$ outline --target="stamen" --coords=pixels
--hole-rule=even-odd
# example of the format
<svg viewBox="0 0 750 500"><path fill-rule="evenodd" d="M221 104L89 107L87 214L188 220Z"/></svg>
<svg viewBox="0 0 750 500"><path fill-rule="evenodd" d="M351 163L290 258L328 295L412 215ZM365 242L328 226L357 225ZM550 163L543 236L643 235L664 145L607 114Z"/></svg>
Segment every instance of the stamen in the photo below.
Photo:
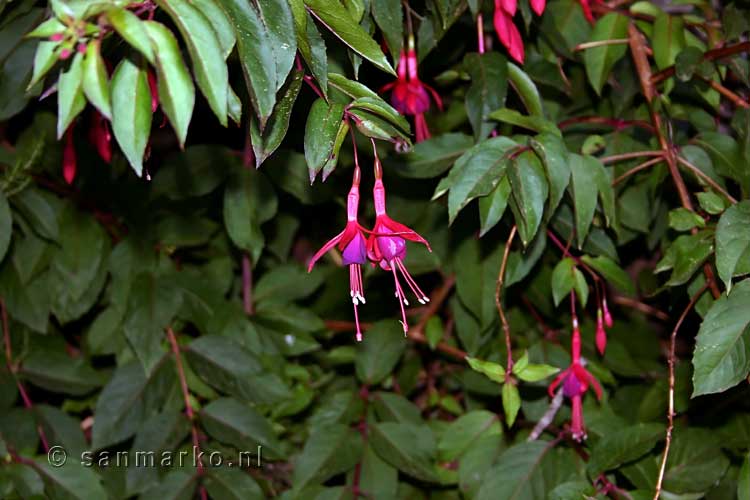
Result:
<svg viewBox="0 0 750 500"><path fill-rule="evenodd" d="M420 303L423 304L429 302L429 299L419 287L416 282L407 270L401 259L394 259L397 263L398 267L412 291L417 298Z"/></svg>
<svg viewBox="0 0 750 500"><path fill-rule="evenodd" d="M402 315L402 319L401 323L404 330L405 336L408 329L408 325L405 312L404 305L402 301L403 297L403 291L399 282L398 277L394 263L391 261L390 265L394 278L395 285L396 289L396 297L399 298L399 303L401 310Z"/></svg>

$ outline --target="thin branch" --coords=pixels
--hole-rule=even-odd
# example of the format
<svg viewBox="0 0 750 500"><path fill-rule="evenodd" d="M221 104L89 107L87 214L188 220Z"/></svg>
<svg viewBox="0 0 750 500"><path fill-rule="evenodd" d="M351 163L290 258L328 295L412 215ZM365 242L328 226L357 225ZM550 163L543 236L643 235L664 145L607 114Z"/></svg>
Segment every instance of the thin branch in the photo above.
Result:
<svg viewBox="0 0 750 500"><path fill-rule="evenodd" d="M736 106L744 108L750 108L750 103L734 92L717 82L712 79L696 74L696 76L722 95L734 103Z"/></svg>
<svg viewBox="0 0 750 500"><path fill-rule="evenodd" d="M564 400L563 386L558 389L550 403L548 408L536 424L526 440L528 441L533 441L537 440L548 426L552 423Z"/></svg>
<svg viewBox="0 0 750 500"><path fill-rule="evenodd" d="M646 315L652 316L662 321L669 321L670 316L657 308L631 298L619 295L614 295L612 299L614 303L624 307L634 309Z"/></svg>
<svg viewBox="0 0 750 500"><path fill-rule="evenodd" d="M427 322L433 316L439 311L443 304L447 299L455 283L455 276L450 276L445 279L443 284L430 298L429 306L420 320L415 327L409 330L408 337L417 342L424 344L429 343L424 334ZM436 350L453 357L461 361L465 360L467 353L457 348L443 342L439 342L436 346Z"/></svg>
<svg viewBox="0 0 750 500"><path fill-rule="evenodd" d="M663 151L639 151L635 152L631 152L613 155L599 158L600 161L604 164L616 163L622 161L645 157L650 157L663 156Z"/></svg>
<svg viewBox="0 0 750 500"><path fill-rule="evenodd" d="M656 164L660 163L666 159L661 154L660 156L647 161L640 164L627 171L613 180L612 185L615 186L627 178Z"/></svg>
<svg viewBox="0 0 750 500"><path fill-rule="evenodd" d="M253 285L252 264L249 256L247 253L243 253L242 260L242 292L243 306L245 314L249 316L254 313L254 308L252 290Z"/></svg>
<svg viewBox="0 0 750 500"><path fill-rule="evenodd" d="M733 204L736 204L738 201L725 190L709 176L707 175L696 166L683 157L677 155L677 161L688 169L722 195Z"/></svg>
<svg viewBox="0 0 750 500"><path fill-rule="evenodd" d="M181 358L179 345L175 334L171 327L167 327L166 331L167 335L175 361L185 406L185 414L190 422L191 428L192 441L196 456L201 457L200 441L196 424L194 411L190 399L190 394ZM197 460L197 472L200 477L204 472L204 466L200 458ZM202 499L207 499L207 493L204 486L200 485L200 494Z"/></svg>
<svg viewBox="0 0 750 500"><path fill-rule="evenodd" d="M3 337L4 341L6 361L7 368L12 377L14 378L25 408L31 412L33 409L33 403L26 390L22 382L18 376L18 367L13 363L12 356L12 348L7 311L4 300L0 297L0 316L2 320ZM41 442L46 452L50 449L46 434L41 424L38 424L37 431Z"/></svg>
<svg viewBox="0 0 750 500"><path fill-rule="evenodd" d="M510 374L512 369L513 364L511 340L510 328L502 307L501 298L507 263L512 243L517 231L517 227L515 224L511 229L505 245L504 252L497 280L495 294L495 302L501 321L504 333L507 353L507 358L506 373Z"/></svg>
<svg viewBox="0 0 750 500"><path fill-rule="evenodd" d="M704 53L702 61L710 61L719 59L744 52L750 52L750 42L747 41L715 49L710 50ZM671 66L655 74L651 78L651 85L657 85L675 74L675 66Z"/></svg>
<svg viewBox="0 0 750 500"><path fill-rule="evenodd" d="M567 119L558 123L558 128L563 129L577 125L600 125L610 127L619 130L630 127L638 127L653 133L652 125L650 123L640 120L625 120L614 118L595 116L580 116Z"/></svg>
<svg viewBox="0 0 750 500"><path fill-rule="evenodd" d="M575 46L574 51L581 51L593 48L612 45L624 45L628 44L628 39L626 38L624 39L613 39L593 41L589 42L581 43Z"/></svg>
<svg viewBox="0 0 750 500"><path fill-rule="evenodd" d="M675 382L674 365L675 367L675 346L677 333L683 322L688 314L702 295L709 287L708 283L705 283L698 292L691 297L690 301L683 311L670 335L670 343L668 359L669 379L668 408L667 418L668 422L666 433L666 440L661 462L660 468L655 489L654 500L658 500L660 495L671 443L674 426L674 404Z"/></svg>

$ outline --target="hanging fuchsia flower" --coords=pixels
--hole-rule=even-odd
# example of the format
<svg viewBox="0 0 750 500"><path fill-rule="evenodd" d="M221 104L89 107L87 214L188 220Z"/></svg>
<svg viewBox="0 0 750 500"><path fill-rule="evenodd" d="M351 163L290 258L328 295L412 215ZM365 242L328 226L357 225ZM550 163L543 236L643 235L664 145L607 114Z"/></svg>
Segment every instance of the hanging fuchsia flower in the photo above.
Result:
<svg viewBox="0 0 750 500"><path fill-rule="evenodd" d="M386 213L385 190L382 180L382 168L376 155L375 162L375 183L373 191L376 219L375 225L367 241L367 255L372 262L380 265L382 269L393 273L395 288L395 293L400 305L402 316L402 324L405 334L408 330L408 326L404 306L409 304L401 285L402 278L422 305L430 300L419 287L404 265L403 260L406 255L406 240L422 243L431 251L429 244L422 236L406 226L390 218Z"/></svg>
<svg viewBox="0 0 750 500"><path fill-rule="evenodd" d="M397 80L384 86L381 90L385 91L392 90L391 97L391 103L400 114L415 116L415 129L417 143L431 137L424 115L429 110L432 97L439 110L443 109L442 101L438 93L431 87L420 80L417 71L418 64L413 37L409 36L409 50L401 52L397 69L398 76Z"/></svg>
<svg viewBox="0 0 750 500"><path fill-rule="evenodd" d="M92 115L91 124L89 131L89 141L93 144L101 158L107 163L111 163L112 154L111 141L111 133L106 119L99 111L95 110Z"/></svg>
<svg viewBox="0 0 750 500"><path fill-rule="evenodd" d="M70 126L65 133L65 141L63 149L63 165L62 163L63 177L68 184L71 184L75 178L77 169L77 160L73 137L73 126Z"/></svg>
<svg viewBox="0 0 750 500"><path fill-rule="evenodd" d="M583 418L582 401L583 395L588 391L589 385L593 387L596 397L600 400L602 396L602 389L597 380L583 366L580 353L581 347L580 333L577 320L574 316L573 323L573 330L571 352L571 365L554 379L548 388L549 396L553 397L556 390L561 383L563 384L563 395L571 399L572 408L571 431L573 439L580 442L586 438L585 428Z"/></svg>
<svg viewBox="0 0 750 500"><path fill-rule="evenodd" d="M607 339L606 331L604 327L603 315L601 309L597 309L597 323L595 337L595 342L598 350L601 355L603 355L605 351L606 347Z"/></svg>
<svg viewBox="0 0 750 500"><path fill-rule="evenodd" d="M342 264L349 267L350 287L350 295L354 308L356 331L356 339L361 342L362 338L358 315L358 305L365 302L361 270L361 266L367 262L366 239L364 235L365 230L358 221L360 170L356 166L352 184L347 201L347 223L343 231L327 242L312 258L308 267L309 273L317 261L327 252L335 246L342 251Z"/></svg>
<svg viewBox="0 0 750 500"><path fill-rule="evenodd" d="M494 20L493 18L495 30L500 41L506 48L510 56L518 62L523 63L525 56L523 42L519 31L513 22L512 17L515 12L515 6L513 9L513 14L509 13L505 5L509 1L505 0L495 0Z"/></svg>

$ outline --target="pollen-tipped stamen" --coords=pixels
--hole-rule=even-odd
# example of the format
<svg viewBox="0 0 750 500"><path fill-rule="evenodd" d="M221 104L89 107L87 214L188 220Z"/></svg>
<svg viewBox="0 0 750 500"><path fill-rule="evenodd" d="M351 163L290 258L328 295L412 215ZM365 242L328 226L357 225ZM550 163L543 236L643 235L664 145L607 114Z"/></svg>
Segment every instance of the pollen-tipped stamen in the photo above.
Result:
<svg viewBox="0 0 750 500"><path fill-rule="evenodd" d="M396 290L396 296L399 302L400 307L402 316L402 321L401 321L404 331L405 337L408 330L408 324L405 312L404 304L408 305L408 303L404 297L404 293L399 281L394 261L391 261L390 264L391 269L394 279Z"/></svg>
<svg viewBox="0 0 750 500"><path fill-rule="evenodd" d="M410 274L400 258L394 259L398 267L404 278L411 290L417 298L420 304L427 304L430 300L419 287L416 282Z"/></svg>

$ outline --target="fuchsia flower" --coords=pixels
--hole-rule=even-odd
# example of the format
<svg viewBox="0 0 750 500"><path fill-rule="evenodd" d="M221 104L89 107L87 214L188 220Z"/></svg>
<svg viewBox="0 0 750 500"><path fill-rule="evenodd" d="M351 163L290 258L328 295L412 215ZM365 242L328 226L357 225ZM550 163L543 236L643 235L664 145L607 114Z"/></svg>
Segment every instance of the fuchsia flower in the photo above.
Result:
<svg viewBox="0 0 750 500"><path fill-rule="evenodd" d="M89 130L89 141L93 144L101 158L107 163L111 163L112 154L111 141L111 134L106 119L99 111L95 110L92 114L91 123Z"/></svg>
<svg viewBox="0 0 750 500"><path fill-rule="evenodd" d="M604 327L604 323L601 309L597 309L597 323L595 336L595 340L596 346L600 354L603 355L605 351L606 347L607 340L606 331Z"/></svg>
<svg viewBox="0 0 750 500"><path fill-rule="evenodd" d="M65 133L65 141L63 149L63 156L62 165L63 177L68 184L71 184L75 178L77 169L77 158L73 138L73 126L70 126Z"/></svg>
<svg viewBox="0 0 750 500"><path fill-rule="evenodd" d="M579 0L584 14L586 18L590 23L594 24L594 18L592 13L590 4L590 0ZM595 3L600 4L603 2L600 0L594 0Z"/></svg>
<svg viewBox="0 0 750 500"><path fill-rule="evenodd" d="M548 391L550 397L554 397L555 392L559 385L563 383L563 394L571 400L572 407L571 430L573 439L580 442L586 438L585 428L583 418L582 399L589 386L593 387L596 397L600 400L602 396L602 388L598 382L584 367L580 356L581 341L577 318L573 317L573 331L571 347L571 365L557 376L549 386Z"/></svg>
<svg viewBox="0 0 750 500"><path fill-rule="evenodd" d="M416 142L420 142L431 137L424 115L430 109L431 97L442 112L443 106L442 101L438 93L431 87L420 80L417 71L418 64L413 37L409 36L409 50L401 52L397 69L398 76L397 80L384 86L381 91L392 90L391 101L394 108L401 114L415 116Z"/></svg>
<svg viewBox="0 0 750 500"><path fill-rule="evenodd" d="M361 342L362 338L358 315L358 305L365 302L361 270L361 266L367 262L366 239L364 235L365 230L358 221L360 170L356 166L351 188L348 195L347 204L347 223L343 231L327 242L312 258L308 267L309 273L317 261L327 252L336 245L343 255L342 264L349 267L350 285L350 295L354 308L356 328L356 339Z"/></svg>
<svg viewBox="0 0 750 500"><path fill-rule="evenodd" d="M431 251L429 244L422 236L406 226L390 218L386 213L385 190L382 180L382 168L376 155L375 162L375 181L373 192L376 217L375 225L367 241L367 255L372 262L379 264L382 269L393 273L395 288L395 294L400 304L402 316L402 324L405 334L408 330L408 326L404 306L408 304L399 277L403 279L421 304L428 303L429 299L419 287L404 265L403 260L406 255L406 240L422 243Z"/></svg>
<svg viewBox="0 0 750 500"><path fill-rule="evenodd" d="M493 23L499 40L506 48L510 56L519 63L523 63L525 56L523 41L519 31L513 22L513 18L517 10L517 0L495 0L494 16ZM546 7L546 0L530 0L532 10L538 15L542 15ZM588 0L581 0L582 3Z"/></svg>

